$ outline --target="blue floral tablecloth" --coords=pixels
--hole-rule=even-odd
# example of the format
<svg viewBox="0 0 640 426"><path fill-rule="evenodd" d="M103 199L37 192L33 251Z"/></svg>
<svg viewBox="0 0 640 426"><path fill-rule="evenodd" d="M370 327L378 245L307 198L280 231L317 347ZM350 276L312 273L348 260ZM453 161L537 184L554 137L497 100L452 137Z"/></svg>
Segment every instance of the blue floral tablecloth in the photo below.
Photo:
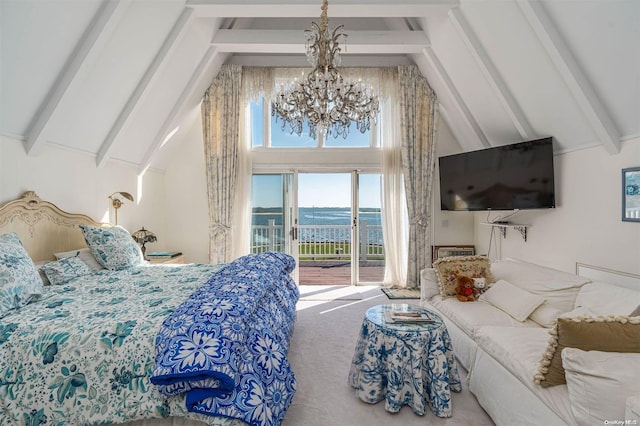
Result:
<svg viewBox="0 0 640 426"><path fill-rule="evenodd" d="M431 311L411 305L390 304L375 306L366 311L349 374L349 385L356 389L357 397L368 403L377 403L385 398L385 410L397 413L403 405L409 405L416 414L424 415L426 405L437 417L452 417L451 391L461 392L461 384L456 362L448 332L440 317ZM397 323L389 321L386 312L393 310L426 311L434 321L429 323Z"/></svg>

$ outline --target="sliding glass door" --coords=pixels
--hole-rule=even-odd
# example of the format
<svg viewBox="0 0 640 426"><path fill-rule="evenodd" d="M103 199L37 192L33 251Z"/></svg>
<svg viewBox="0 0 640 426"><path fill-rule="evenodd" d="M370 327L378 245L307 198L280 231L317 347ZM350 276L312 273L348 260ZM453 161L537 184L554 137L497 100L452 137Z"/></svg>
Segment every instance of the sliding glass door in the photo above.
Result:
<svg viewBox="0 0 640 426"><path fill-rule="evenodd" d="M384 272L384 251L382 245L379 174L362 174L356 171L344 172L337 171L324 173L300 172L273 174L254 174L253 181L252 253L273 250L286 252L295 257L297 265L295 279L299 284L352 285L360 283L378 283L382 281Z"/></svg>

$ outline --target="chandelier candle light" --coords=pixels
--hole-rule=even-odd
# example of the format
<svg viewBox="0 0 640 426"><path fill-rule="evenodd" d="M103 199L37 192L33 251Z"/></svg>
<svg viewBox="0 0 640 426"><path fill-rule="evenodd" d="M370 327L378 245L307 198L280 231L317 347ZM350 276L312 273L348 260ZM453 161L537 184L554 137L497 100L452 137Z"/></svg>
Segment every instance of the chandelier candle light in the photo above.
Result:
<svg viewBox="0 0 640 426"><path fill-rule="evenodd" d="M272 103L272 115L282 120L282 130L289 126L290 132L301 136L304 120L308 120L310 136L315 139L317 131L323 136L328 134L335 138L339 135L346 139L351 122L355 122L358 130L363 133L371 129L371 121L375 123L379 110L379 102L368 87L359 82L345 81L338 69L341 60L339 42L341 38L346 38L342 24L330 32L328 28L328 0L323 0L320 26L313 22L311 28L305 31L307 41L306 46L306 53L308 60L314 68L301 83L292 82L285 85L283 90Z"/></svg>

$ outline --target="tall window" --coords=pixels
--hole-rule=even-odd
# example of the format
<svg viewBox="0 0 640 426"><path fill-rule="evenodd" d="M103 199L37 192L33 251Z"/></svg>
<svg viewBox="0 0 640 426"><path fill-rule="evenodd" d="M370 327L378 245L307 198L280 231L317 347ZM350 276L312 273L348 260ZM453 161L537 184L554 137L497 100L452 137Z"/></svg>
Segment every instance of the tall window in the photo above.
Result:
<svg viewBox="0 0 640 426"><path fill-rule="evenodd" d="M357 129L355 124L351 122L349 133L346 139L340 136L334 138L329 135L325 137L318 134L316 140L310 137L307 124L303 126L303 132L300 136L289 133L288 129L282 130L282 121L271 115L271 104L262 97L257 101L253 101L250 106L251 122L251 132L252 148L256 149L267 148L377 148L379 139L379 126L372 124L370 131L362 133Z"/></svg>

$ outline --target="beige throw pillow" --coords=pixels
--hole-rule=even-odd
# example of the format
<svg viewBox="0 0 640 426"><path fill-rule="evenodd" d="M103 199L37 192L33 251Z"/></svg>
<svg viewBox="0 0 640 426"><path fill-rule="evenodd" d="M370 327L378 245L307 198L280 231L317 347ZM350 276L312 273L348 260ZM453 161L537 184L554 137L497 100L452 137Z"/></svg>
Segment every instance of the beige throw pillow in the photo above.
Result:
<svg viewBox="0 0 640 426"><path fill-rule="evenodd" d="M555 327L550 330L552 337L540 365L538 373L534 377L534 382L544 387L548 387L566 383L565 375L561 355L563 349L567 347L581 349L587 351L594 351L629 353L640 353L640 317L578 317L576 318L559 318Z"/></svg>
<svg viewBox="0 0 640 426"><path fill-rule="evenodd" d="M473 278L485 278L488 287L493 281L490 268L490 262L488 256L479 255L475 256L456 256L441 258L432 263L438 279L438 284L440 289L440 293L443 298L455 296L455 288L457 284L457 277L461 275Z"/></svg>

